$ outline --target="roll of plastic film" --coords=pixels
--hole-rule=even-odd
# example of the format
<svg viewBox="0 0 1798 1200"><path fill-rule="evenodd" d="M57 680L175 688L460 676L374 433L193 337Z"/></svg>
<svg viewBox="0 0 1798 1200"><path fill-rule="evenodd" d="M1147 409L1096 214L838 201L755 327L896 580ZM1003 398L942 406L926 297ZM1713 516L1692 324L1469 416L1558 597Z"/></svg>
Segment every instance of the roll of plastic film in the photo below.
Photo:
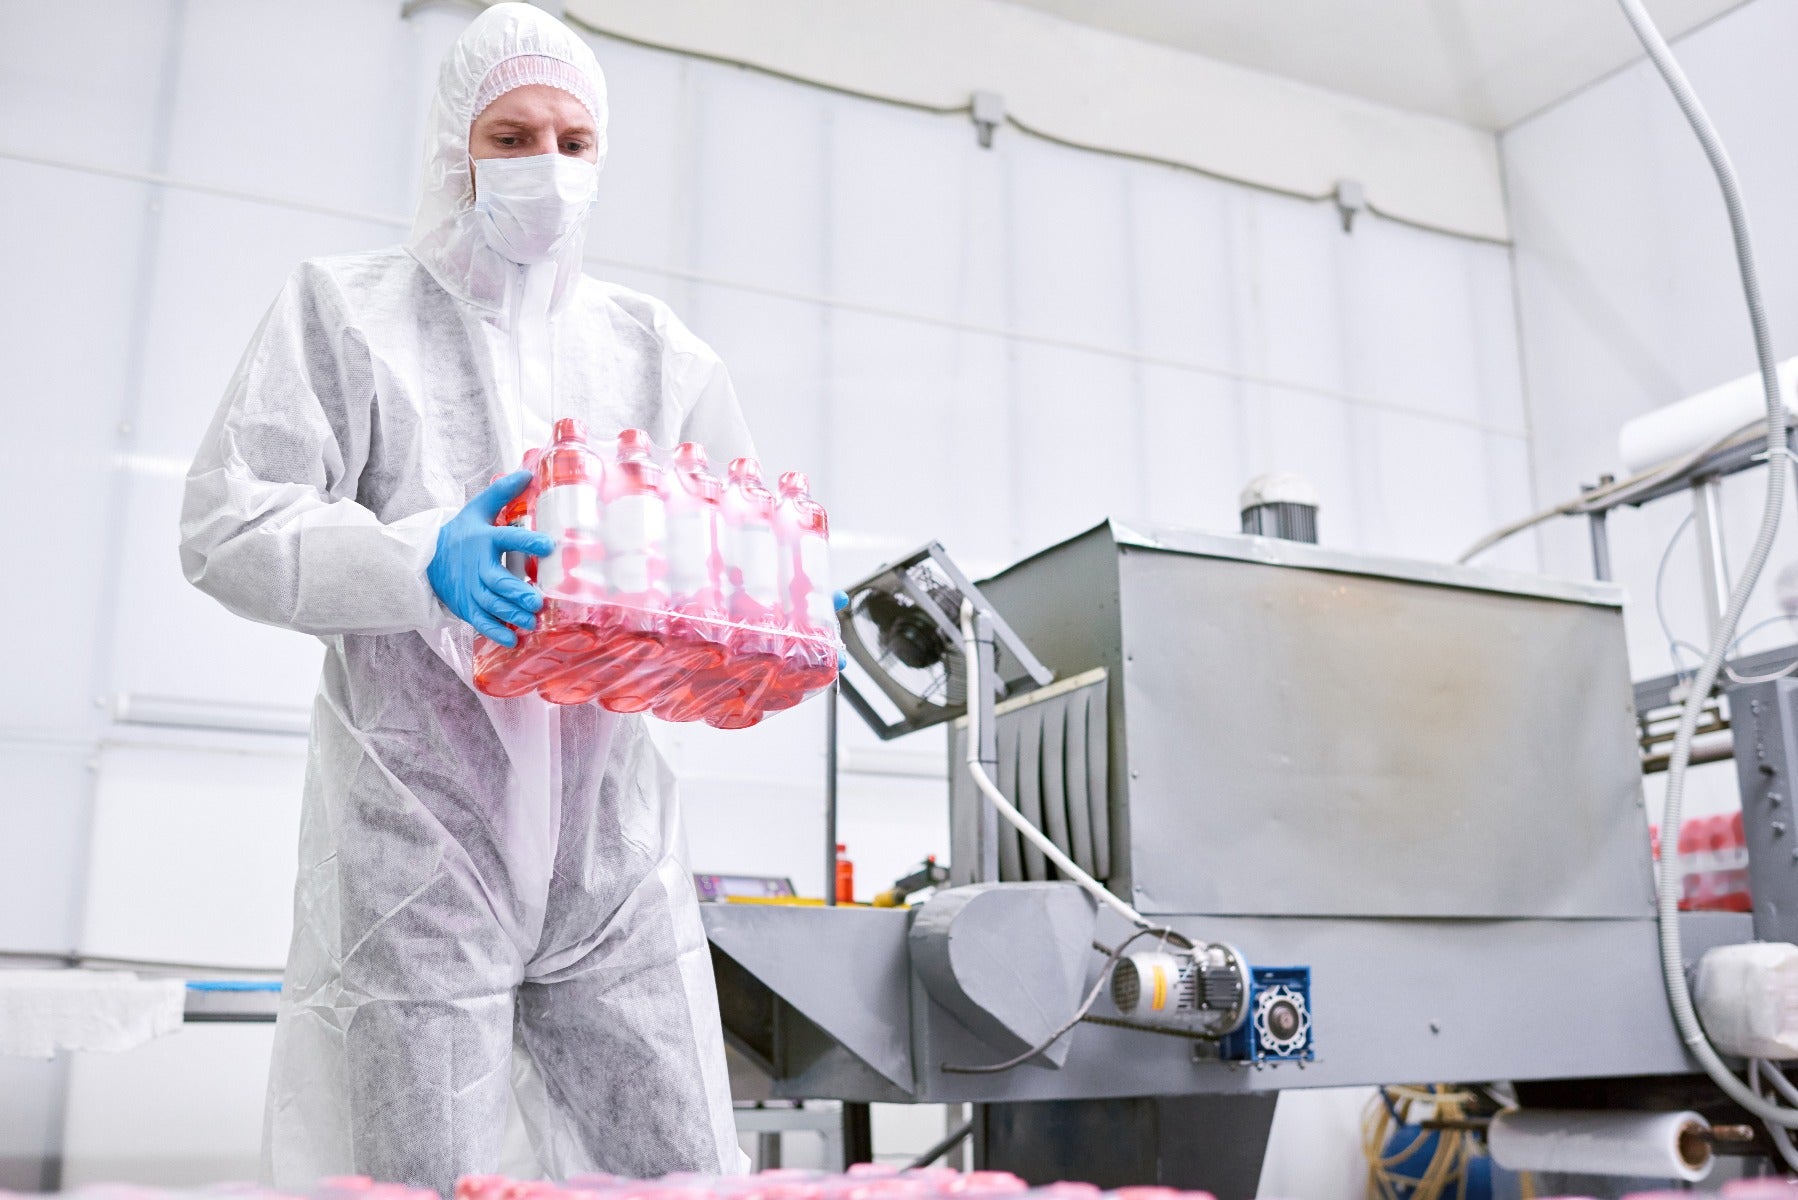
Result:
<svg viewBox="0 0 1798 1200"><path fill-rule="evenodd" d="M1498 1165L1514 1171L1544 1171L1697 1181L1707 1177L1713 1165L1708 1121L1693 1112L1658 1113L1557 1110L1511 1110L1496 1115L1486 1135L1491 1156Z"/></svg>
<svg viewBox="0 0 1798 1200"><path fill-rule="evenodd" d="M1761 377L1755 372L1627 421L1620 429L1618 454L1627 471L1641 471L1698 450L1756 420L1765 423L1766 405ZM1798 359L1789 359L1777 365L1781 392L1790 411L1793 401L1794 384L1798 382Z"/></svg>

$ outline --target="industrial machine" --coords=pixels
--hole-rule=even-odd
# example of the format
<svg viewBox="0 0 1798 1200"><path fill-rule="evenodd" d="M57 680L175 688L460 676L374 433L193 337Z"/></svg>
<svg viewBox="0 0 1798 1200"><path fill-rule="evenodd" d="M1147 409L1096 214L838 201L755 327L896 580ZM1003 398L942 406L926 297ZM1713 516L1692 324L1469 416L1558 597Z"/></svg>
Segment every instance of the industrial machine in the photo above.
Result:
<svg viewBox="0 0 1798 1200"><path fill-rule="evenodd" d="M949 886L916 910L706 908L727 1032L772 1078L775 1095L855 1101L975 1102L976 1158L1026 1175L1199 1184L1224 1196L1252 1194L1278 1089L1413 1080L1599 1079L1686 1074L1691 1068L1662 996L1635 706L1616 586L1357 556L1292 541L1136 527L1111 520L975 585L964 579L893 619L932 629L938 654L956 647L944 609L966 603L989 616L974 655L1017 664L1007 676L977 662L953 670L961 681L1009 680L1001 696L969 682L933 715L953 723L947 772L953 841ZM1073 863L1146 919L1143 929L1087 894L1049 855L995 816L968 763L970 732L995 787ZM1695 913L1684 916L1688 953L1753 937L1751 914ZM947 558L932 546L850 591L906 591L894 573ZM864 620L863 649L881 646L884 628L853 602L845 621ZM907 666L934 679L930 654Z"/></svg>

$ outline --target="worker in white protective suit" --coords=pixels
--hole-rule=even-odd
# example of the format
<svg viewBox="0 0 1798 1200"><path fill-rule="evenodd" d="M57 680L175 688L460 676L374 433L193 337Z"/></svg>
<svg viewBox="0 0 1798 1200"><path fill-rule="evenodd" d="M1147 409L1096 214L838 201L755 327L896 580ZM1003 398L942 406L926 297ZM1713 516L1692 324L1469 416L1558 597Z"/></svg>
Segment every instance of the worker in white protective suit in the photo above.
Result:
<svg viewBox="0 0 1798 1200"><path fill-rule="evenodd" d="M582 243L607 142L604 80L589 48L557 20L526 4L499 3L475 19L445 59L432 112L423 193L407 246L306 261L291 276L248 348L187 477L180 552L188 579L238 614L320 637L327 650L312 720L291 950L281 1000L265 1122L265 1177L295 1191L323 1175L357 1173L449 1191L460 1174L496 1170L512 1090L547 1174L740 1170L713 974L684 850L674 783L637 717L478 694L469 683L477 609L529 627L534 591L478 592L501 547L481 539L493 476L512 469L559 416L582 417L598 437L639 426L661 444L702 441L717 461L753 452L732 387L718 358L657 301L581 274Z"/></svg>

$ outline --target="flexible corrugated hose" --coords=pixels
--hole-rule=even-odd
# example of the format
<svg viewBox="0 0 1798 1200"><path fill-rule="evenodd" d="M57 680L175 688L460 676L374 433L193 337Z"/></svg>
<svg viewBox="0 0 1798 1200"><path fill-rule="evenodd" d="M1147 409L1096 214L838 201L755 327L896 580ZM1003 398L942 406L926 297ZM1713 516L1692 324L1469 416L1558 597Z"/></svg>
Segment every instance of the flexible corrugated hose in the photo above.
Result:
<svg viewBox="0 0 1798 1200"><path fill-rule="evenodd" d="M1694 734L1701 713L1721 671L1746 604L1764 568L1776 536L1784 500L1787 444L1784 411L1745 209L1734 168L1702 104L1640 0L1618 0L1626 16L1692 128L1717 179L1727 212L1767 404L1767 483L1760 528L1682 708L1671 755L1662 828L1678 830ZM1682 881L1676 860L1663 860L1657 895L1662 970L1672 1015L1688 1051L1710 1077L1731 1099L1772 1126L1798 1129L1798 1109L1767 1100L1729 1068L1711 1044L1695 1012L1686 977L1678 909Z"/></svg>

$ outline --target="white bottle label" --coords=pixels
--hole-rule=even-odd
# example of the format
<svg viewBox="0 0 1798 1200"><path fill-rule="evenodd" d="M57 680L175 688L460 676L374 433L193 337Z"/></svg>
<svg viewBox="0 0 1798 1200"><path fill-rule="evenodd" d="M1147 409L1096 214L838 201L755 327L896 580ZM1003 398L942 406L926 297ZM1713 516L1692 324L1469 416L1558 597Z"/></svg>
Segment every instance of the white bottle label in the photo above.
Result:
<svg viewBox="0 0 1798 1200"><path fill-rule="evenodd" d="M673 596L683 596L700 591L710 585L710 561L713 551L713 511L709 506L670 513L667 522L667 556L669 591Z"/></svg>
<svg viewBox="0 0 1798 1200"><path fill-rule="evenodd" d="M828 543L826 539L813 535L802 535L800 542L800 564L810 589L806 596L807 619L813 628L826 631L835 628L834 596L830 584Z"/></svg>
<svg viewBox="0 0 1798 1200"><path fill-rule="evenodd" d="M538 586L545 593L562 598L579 598L580 585L596 582L592 577L601 567L591 549L583 553L582 545L596 548L600 533L600 509L597 489L590 484L566 484L546 489L537 498L535 510L535 528L557 540L557 546L551 553L538 559ZM570 579L571 570L578 572L579 579Z"/></svg>
<svg viewBox="0 0 1798 1200"><path fill-rule="evenodd" d="M742 576L738 588L752 600L765 607L780 609L777 548L774 532L767 524L741 526L734 528L731 540L731 566Z"/></svg>
<svg viewBox="0 0 1798 1200"><path fill-rule="evenodd" d="M618 498L608 504L606 516L606 549L607 581L613 593L634 594L663 589L658 571L652 570L652 560L661 555L666 535L664 501L657 495L637 494Z"/></svg>

